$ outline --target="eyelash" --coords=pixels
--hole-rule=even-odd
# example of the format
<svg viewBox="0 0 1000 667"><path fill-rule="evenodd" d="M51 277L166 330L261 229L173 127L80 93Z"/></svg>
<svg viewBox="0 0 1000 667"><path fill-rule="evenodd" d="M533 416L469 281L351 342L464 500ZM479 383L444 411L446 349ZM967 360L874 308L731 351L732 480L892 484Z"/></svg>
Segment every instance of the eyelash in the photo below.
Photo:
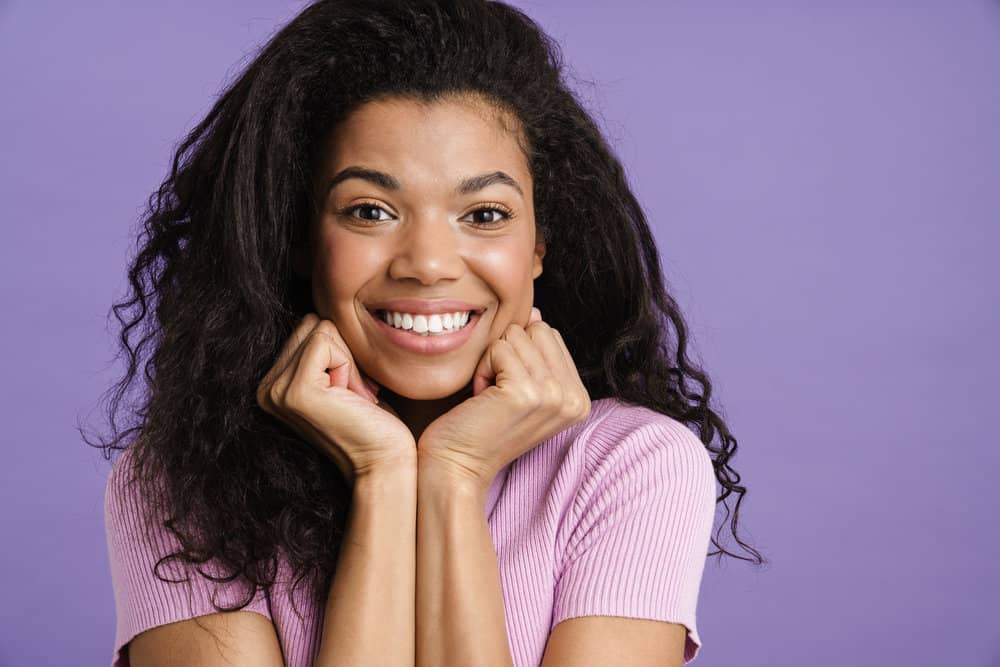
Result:
<svg viewBox="0 0 1000 667"><path fill-rule="evenodd" d="M513 211L504 206L494 202L489 202L479 207L468 212L471 214L480 211L486 210L499 212L505 216L499 220L488 222L473 222L472 224L478 227L487 228L496 227L506 220L512 220L515 216ZM376 223L381 221L358 218L350 214L356 210L362 208L376 208L385 211L384 207L373 202L362 202L340 210L339 213L363 223Z"/></svg>

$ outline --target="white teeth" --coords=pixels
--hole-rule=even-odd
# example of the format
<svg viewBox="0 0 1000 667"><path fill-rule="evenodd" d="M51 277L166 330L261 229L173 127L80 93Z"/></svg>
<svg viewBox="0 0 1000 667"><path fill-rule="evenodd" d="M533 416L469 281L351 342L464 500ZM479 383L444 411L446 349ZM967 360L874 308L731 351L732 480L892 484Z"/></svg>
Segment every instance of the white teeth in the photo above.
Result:
<svg viewBox="0 0 1000 667"><path fill-rule="evenodd" d="M383 311L382 318L389 325L399 329L408 330L421 335L438 335L457 331L467 324L470 318L470 311L427 315L419 314L413 315L406 313Z"/></svg>

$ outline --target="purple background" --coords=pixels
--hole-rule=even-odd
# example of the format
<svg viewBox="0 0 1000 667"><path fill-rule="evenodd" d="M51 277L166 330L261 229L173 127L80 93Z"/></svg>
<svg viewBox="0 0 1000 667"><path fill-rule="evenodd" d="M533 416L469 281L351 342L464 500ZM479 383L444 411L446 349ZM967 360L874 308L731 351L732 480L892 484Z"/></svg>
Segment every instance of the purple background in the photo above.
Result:
<svg viewBox="0 0 1000 667"><path fill-rule="evenodd" d="M744 535L773 561L764 572L738 561L707 562L697 618L705 646L696 664L707 666L1000 665L1000 545L992 485L1000 460L992 423L1000 380L997 252L1000 214L1000 5L982 0L799 3L722 1L577 3L539 0L517 3L563 44L568 63L598 88L582 87L627 167L632 184L655 227L667 276L693 330L696 357L703 361L739 446L733 462L749 489L741 517ZM142 205L165 173L173 144L206 112L221 86L249 61L254 48L302 7L301 2L127 2L47 3L22 1L0 3L0 219L5 236L2 246L4 464L0 473L0 535L0 665L107 665L112 650L114 609L101 509L108 463L79 439L76 420L103 428L96 399L119 374L107 308L124 294L125 265Z"/></svg>

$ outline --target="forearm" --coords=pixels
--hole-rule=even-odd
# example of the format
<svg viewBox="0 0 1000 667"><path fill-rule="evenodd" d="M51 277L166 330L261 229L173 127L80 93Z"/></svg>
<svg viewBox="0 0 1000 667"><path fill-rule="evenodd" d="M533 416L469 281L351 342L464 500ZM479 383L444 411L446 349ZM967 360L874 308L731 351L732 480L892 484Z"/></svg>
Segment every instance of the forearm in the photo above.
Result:
<svg viewBox="0 0 1000 667"><path fill-rule="evenodd" d="M429 464L418 463L416 618L417 667L482 666L513 666L506 632L503 599L498 565L485 514L486 489L455 477Z"/></svg>
<svg viewBox="0 0 1000 667"><path fill-rule="evenodd" d="M313 667L369 666L412 667L414 663L415 618L416 466L415 460L372 472L358 478L354 483L350 515L338 558L337 570L328 594L320 649Z"/></svg>

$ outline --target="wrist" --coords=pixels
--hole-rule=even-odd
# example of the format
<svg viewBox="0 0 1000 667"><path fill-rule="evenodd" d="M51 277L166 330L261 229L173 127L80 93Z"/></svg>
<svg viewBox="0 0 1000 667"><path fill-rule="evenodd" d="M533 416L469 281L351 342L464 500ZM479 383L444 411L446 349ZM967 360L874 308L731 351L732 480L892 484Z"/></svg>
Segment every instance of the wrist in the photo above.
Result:
<svg viewBox="0 0 1000 667"><path fill-rule="evenodd" d="M368 493L387 488L405 488L409 483L415 485L417 474L417 458L415 454L399 454L368 465L355 471L353 482L354 493Z"/></svg>
<svg viewBox="0 0 1000 667"><path fill-rule="evenodd" d="M477 471L469 467L439 456L427 454L417 456L417 477L422 488L435 488L445 489L449 492L475 496L485 495L493 478L483 472Z"/></svg>

